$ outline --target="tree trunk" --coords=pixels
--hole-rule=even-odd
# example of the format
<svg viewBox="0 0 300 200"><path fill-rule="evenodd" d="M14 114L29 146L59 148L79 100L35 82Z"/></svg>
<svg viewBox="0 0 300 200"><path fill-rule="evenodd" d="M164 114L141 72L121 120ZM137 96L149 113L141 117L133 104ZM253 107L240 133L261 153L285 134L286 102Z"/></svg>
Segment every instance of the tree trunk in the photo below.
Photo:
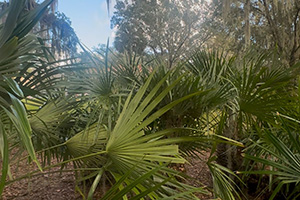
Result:
<svg viewBox="0 0 300 200"><path fill-rule="evenodd" d="M241 166L243 159L239 150L237 147L229 144L220 143L222 144L218 144L217 151L217 163L233 171L239 170ZM237 115L231 112L230 111L226 126L225 127L223 132L223 136L235 140L239 140L238 131L238 120ZM235 178L231 175L229 176L233 179Z"/></svg>
<svg viewBox="0 0 300 200"><path fill-rule="evenodd" d="M245 7L245 17L244 15L245 23L245 27L244 31L245 35L245 48L248 48L250 45L250 39L251 35L250 28L250 0L246 0Z"/></svg>

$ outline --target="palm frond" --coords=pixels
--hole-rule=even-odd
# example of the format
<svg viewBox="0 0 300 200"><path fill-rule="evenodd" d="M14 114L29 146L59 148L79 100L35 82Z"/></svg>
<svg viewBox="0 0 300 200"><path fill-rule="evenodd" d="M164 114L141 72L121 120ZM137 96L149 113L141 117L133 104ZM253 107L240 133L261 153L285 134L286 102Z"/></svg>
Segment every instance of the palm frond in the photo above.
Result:
<svg viewBox="0 0 300 200"><path fill-rule="evenodd" d="M274 129L276 128L265 129L261 131L262 136L260 140L254 143L250 149L257 149L261 151L253 151L253 153L247 153L245 157L247 159L254 161L256 164L259 163L263 164L263 168L259 170L241 172L247 174L265 174L275 177L270 179L270 189L272 185L276 185L276 188L274 189L270 199L274 199L279 192L285 195L286 199L294 199L298 196L299 192L299 185L300 161L299 134L289 129L283 122L282 129ZM286 193L281 189L285 185L287 186Z"/></svg>
<svg viewBox="0 0 300 200"><path fill-rule="evenodd" d="M186 137L172 138L163 138L168 134L174 133L174 129L166 130L150 134L145 136L144 129L155 120L177 104L200 93L195 93L177 100L169 104L153 113L152 112L163 98L180 82L181 77L158 94L156 95L168 75L161 80L147 95L146 92L153 76L155 72L154 71L146 82L137 92L134 96L130 94L123 106L123 109L115 125L112 130L100 128L100 124L96 123L86 130L69 139L66 144L72 156L75 157L92 154L96 155L81 160L82 164L92 167L101 167L105 166L106 171L116 176L118 174L122 176L127 173L134 167L135 169L126 180L131 182L124 192L121 196L125 195L129 190L136 191L136 184L152 187L153 183L149 178L152 170L156 171L157 163L182 163L186 161L179 155L177 143L195 140L195 138ZM155 177L165 179L164 173L169 173L174 175L175 172L165 167L157 171ZM132 181L139 177L143 177L141 183ZM158 195L160 191L155 189L154 193ZM174 187L177 182L173 182Z"/></svg>

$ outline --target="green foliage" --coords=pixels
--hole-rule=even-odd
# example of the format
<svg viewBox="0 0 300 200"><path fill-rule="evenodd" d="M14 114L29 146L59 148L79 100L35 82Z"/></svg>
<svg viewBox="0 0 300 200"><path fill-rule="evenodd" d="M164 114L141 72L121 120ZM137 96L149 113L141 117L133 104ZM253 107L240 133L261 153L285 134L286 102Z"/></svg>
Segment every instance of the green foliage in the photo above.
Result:
<svg viewBox="0 0 300 200"><path fill-rule="evenodd" d="M300 165L299 154L299 134L295 132L286 126L283 121L282 128L278 129L271 128L269 129L265 129L260 132L261 136L259 140L254 142L245 158L252 160L256 163L261 163L263 168L253 171L247 171L241 173L252 174L267 174L274 178L270 179L270 188L275 185L274 189L270 198L270 199L274 199L279 192L287 199L296 199L299 195L299 169ZM286 189L282 188L286 185Z"/></svg>
<svg viewBox="0 0 300 200"><path fill-rule="evenodd" d="M124 43L120 51L126 49L127 53L121 55L107 49L94 55L84 49L81 57L61 60L56 60L41 39L29 33L52 2L48 0L36 5L34 9L24 12L25 1L11 1L8 7L3 10L1 17L6 18L5 22L0 28L0 114L0 147L2 162L2 173L0 185L0 194L7 183L6 179L9 174L9 152L12 147L26 148L29 156L43 170L73 162L77 183L93 180L86 197L91 200L102 180L108 179L111 185L109 190L103 195L103 199L197 199L195 193L207 194L205 187L197 188L184 184L187 176L169 168L169 164L187 163L183 156L191 156L203 151L212 151L207 164L213 178L213 190L215 198L230 199L241 198L243 194L239 188L242 182L235 172L245 169L244 174L266 174L269 178L269 187L272 191L271 200L278 195L283 195L290 200L299 197L299 102L299 92L295 81L294 68L286 69L274 54L251 52L245 56L230 56L218 51L196 51L190 57L189 40L194 41L191 32L196 26L188 21L192 19L197 21L196 10L187 13L186 8L193 9L193 1L181 2L169 2L145 1L134 1L132 5L118 1L113 25L123 25L118 32L134 38L122 38ZM165 54L145 64L143 56L138 56L147 48L151 48L154 54ZM243 7L233 7L242 4L235 2L230 6L239 11ZM63 26L65 21L70 24L63 14L59 26ZM54 155L59 162L51 166L51 159ZM37 160L37 152L43 158L42 166ZM154 32L145 29L160 25ZM227 159L227 164L221 165L220 158ZM227 148L219 154L222 144ZM141 12L142 6L147 6L145 13ZM245 159L237 147L246 153ZM35 175L38 171L32 171L27 175ZM250 1L253 7L256 1ZM61 44L69 43L63 40ZM243 177L247 182L247 175Z"/></svg>
<svg viewBox="0 0 300 200"><path fill-rule="evenodd" d="M213 162L216 158L212 156L208 162L208 166L209 168L212 173L214 190L214 195L221 198L221 199L232 200L237 199L241 199L239 191L235 188L239 188L236 182L229 176L233 176L236 178L240 181L241 181L236 174L229 169L225 167L214 162Z"/></svg>
<svg viewBox="0 0 300 200"><path fill-rule="evenodd" d="M0 30L0 53L1 51L0 66L1 73L0 82L0 88L1 94L0 101L1 110L4 110L6 115L11 121L18 133L21 142L27 150L32 160L36 162L40 169L39 161L38 163L31 139L31 129L25 108L22 102L18 98L23 98L23 93L15 81L7 77L13 77L17 76L20 68L20 65L22 61L26 62L26 57L20 58L24 55L24 51L27 52L37 47L35 46L24 46L24 43L30 43L31 38L27 35L33 27L41 15L52 1L50 0L44 2L34 10L25 14L23 12L25 1L11 1L10 5L6 9L1 12L8 14L1 15L2 19L7 18ZM7 124L4 124L1 118L1 152L3 161L2 164L2 174L0 186L0 194L2 193L5 183L9 165L9 161L8 157L9 153L9 143L7 133Z"/></svg>

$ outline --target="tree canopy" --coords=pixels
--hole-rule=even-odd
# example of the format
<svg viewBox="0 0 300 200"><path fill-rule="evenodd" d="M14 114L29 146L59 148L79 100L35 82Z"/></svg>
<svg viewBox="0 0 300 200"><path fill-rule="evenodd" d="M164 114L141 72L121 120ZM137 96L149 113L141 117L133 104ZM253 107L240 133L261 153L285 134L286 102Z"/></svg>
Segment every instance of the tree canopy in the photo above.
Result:
<svg viewBox="0 0 300 200"><path fill-rule="evenodd" d="M202 29L201 30L201 25L206 15L206 11L205 11L207 4L205 1L191 0L187 1L163 1L151 0L133 1L131 2L118 0L115 7L116 11L115 11L111 21L113 27L117 27L116 37L114 43L115 48L120 52L133 52L141 55L144 53L152 54L158 57L162 57L167 60L169 66L172 66L179 58L187 55L197 48L200 47L203 42L210 34Z"/></svg>

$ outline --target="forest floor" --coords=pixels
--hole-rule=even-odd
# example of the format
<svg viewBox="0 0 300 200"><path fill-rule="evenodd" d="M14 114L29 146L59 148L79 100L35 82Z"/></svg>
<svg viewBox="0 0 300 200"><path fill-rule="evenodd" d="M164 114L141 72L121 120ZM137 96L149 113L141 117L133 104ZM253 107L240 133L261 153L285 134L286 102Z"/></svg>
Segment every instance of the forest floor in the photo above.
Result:
<svg viewBox="0 0 300 200"><path fill-rule="evenodd" d="M75 176L73 171L67 172L59 173L60 167L55 167L50 170L42 172L37 175L31 177L25 178L10 184L5 188L2 197L3 200L72 200L79 200L83 197L77 192L75 192L76 185L75 184ZM189 163L182 166L176 166L177 169L184 172L188 175L194 179L189 180L188 184L199 187L202 186L198 183L201 183L209 187L213 186L212 185L212 180L209 171L205 162L207 161L209 154L203 151L203 154L199 154L200 159L198 158L187 158ZM34 169L34 170L38 170L34 163L29 164L24 160L19 162L19 165L15 164L11 166L11 173L14 179L23 176ZM209 199L213 197L210 195L200 195L198 196L202 199ZM72 168L72 166L68 166L66 169ZM101 196L103 195L98 193L97 196ZM55 161L52 162L54 165Z"/></svg>

